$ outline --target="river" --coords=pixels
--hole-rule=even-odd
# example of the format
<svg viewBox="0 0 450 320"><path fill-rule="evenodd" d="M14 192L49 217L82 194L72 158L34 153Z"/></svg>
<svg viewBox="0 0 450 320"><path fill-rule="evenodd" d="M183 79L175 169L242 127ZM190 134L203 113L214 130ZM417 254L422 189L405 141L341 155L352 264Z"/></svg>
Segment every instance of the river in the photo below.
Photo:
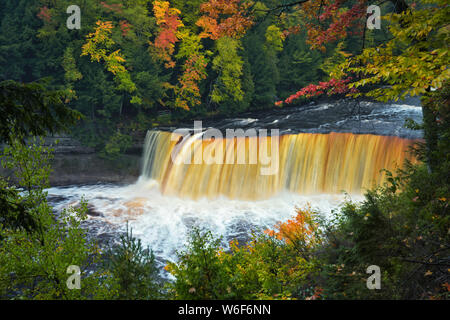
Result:
<svg viewBox="0 0 450 320"><path fill-rule="evenodd" d="M230 240L237 238L242 242L248 240L252 230L264 230L295 215L295 208L310 205L325 217L329 217L332 211L340 207L346 198L355 201L362 201L365 188L384 181L383 168L394 170L407 156L406 149L423 133L403 128L404 121L408 118L421 122L421 107L416 103L383 103L363 102L358 104L346 99L341 103L319 103L294 108L248 114L239 117L203 122L204 128L214 127L223 131L228 128L255 129L279 129L278 146L279 159L276 174L260 175L260 164L227 164L183 163L178 166L172 164L171 156L177 144L169 132L179 128L159 128L148 132L144 146L141 175L134 184L103 184L56 187L48 189L49 201L57 211L72 205L77 205L82 196L89 202L89 218L83 225L87 228L90 236L104 243L117 241L117 235L125 230L127 221L134 234L153 250L160 264L164 264L168 260L175 261L177 250L184 249L189 231L194 225L208 229L221 238L226 249ZM179 152L177 157L195 157L196 144L204 149L208 145L216 144L224 150L223 158L227 158L227 149L236 151L234 160L240 152L245 152L245 159L249 158L248 151L237 151L237 147L227 148L227 138L201 141L191 136L184 146L191 146L192 153ZM252 137L245 137L240 140L244 146L250 146ZM193 129L193 124L186 123L183 127L189 130ZM256 141L259 149L262 143Z"/></svg>

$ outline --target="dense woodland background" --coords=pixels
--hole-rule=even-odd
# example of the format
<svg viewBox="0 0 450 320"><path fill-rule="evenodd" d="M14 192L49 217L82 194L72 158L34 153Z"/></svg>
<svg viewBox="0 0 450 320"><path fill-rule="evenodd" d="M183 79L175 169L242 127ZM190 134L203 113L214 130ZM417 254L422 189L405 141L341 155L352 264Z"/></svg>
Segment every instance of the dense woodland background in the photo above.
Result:
<svg viewBox="0 0 450 320"><path fill-rule="evenodd" d="M0 65L0 79L28 82L49 78L51 88L65 91L67 105L83 114L83 120L73 131L74 135L87 145L112 156L127 149L132 144L133 138L153 126L173 123L186 118L234 114L245 111L275 108L274 103L287 97L308 84L328 80L332 65L343 60L348 53L359 54L363 47L362 36L356 35L326 45L326 50L311 49L306 42L306 28L301 27L295 34L284 36L283 31L304 24L302 14L286 16L269 14L263 10L277 6L279 1L266 0L258 2L259 11L255 10L254 22L248 32L237 37L212 38L203 35L205 29L199 21L208 13L199 9L204 0L182 1L171 1L167 14L175 20L166 26L156 17L158 10L165 11L164 1L83 1L79 3L81 10L81 30L70 30L66 27L67 9L72 1L17 0L0 3ZM365 42L375 44L390 37L385 23L380 30L366 30ZM111 63L105 61L117 51L119 72L112 71ZM105 39L88 41L89 34L104 32ZM105 49L102 57L93 58L92 52ZM392 4L384 3L383 10L392 10ZM96 25L98 20L110 25ZM90 54L86 46L92 44Z"/></svg>

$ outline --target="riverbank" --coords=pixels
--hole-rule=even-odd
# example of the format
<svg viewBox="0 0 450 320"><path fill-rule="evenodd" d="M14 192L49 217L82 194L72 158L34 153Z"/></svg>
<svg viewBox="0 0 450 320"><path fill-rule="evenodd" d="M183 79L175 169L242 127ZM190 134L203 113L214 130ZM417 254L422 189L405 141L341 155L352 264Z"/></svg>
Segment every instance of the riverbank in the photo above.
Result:
<svg viewBox="0 0 450 320"><path fill-rule="evenodd" d="M49 177L50 186L54 187L58 186L79 185L102 184L114 183L115 184L127 184L134 183L139 176L140 172L141 150L132 153L121 155L115 159L108 159L103 157L92 148L84 146L78 141L66 134L52 136L46 137L43 145L54 148L54 158L51 162L52 171ZM0 166L0 174L3 176L11 176L11 171Z"/></svg>
<svg viewBox="0 0 450 320"><path fill-rule="evenodd" d="M52 162L52 172L50 175L50 186L79 185L106 183L123 184L134 183L139 176L140 170L140 156L134 155L121 155L120 159L114 160L110 160L102 158L97 154L72 154L68 155L64 154L55 154L55 158Z"/></svg>

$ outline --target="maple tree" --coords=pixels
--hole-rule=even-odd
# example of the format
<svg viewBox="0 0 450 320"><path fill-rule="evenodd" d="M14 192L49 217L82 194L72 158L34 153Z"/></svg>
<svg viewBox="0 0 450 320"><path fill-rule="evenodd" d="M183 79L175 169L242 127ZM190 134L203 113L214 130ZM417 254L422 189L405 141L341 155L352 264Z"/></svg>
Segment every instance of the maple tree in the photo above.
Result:
<svg viewBox="0 0 450 320"><path fill-rule="evenodd" d="M359 79L350 85L355 88L362 87L368 84L384 83L390 85L369 91L367 95L383 101L402 98L408 95L412 96L425 94L432 88L436 90L441 88L450 77L448 46L450 31L448 25L448 18L450 14L450 9L446 1L436 0L424 0L425 6L420 9L409 9L397 14L393 14L387 18L390 23L389 29L393 36L391 40L376 47L364 49L361 54L344 62L341 66L345 72L359 75Z"/></svg>
<svg viewBox="0 0 450 320"><path fill-rule="evenodd" d="M165 63L165 68L174 68L175 62L171 59L175 49L175 43L179 41L177 34L177 29L183 26L183 24L179 17L180 11L175 8L171 8L169 1L153 1L153 10L156 20L156 22L159 27L159 32L153 44L156 49L160 57Z"/></svg>
<svg viewBox="0 0 450 320"><path fill-rule="evenodd" d="M357 89L349 86L349 84L352 78L351 77L344 79L332 79L326 82L320 82L316 86L315 84L311 84L303 88L283 101L279 101L275 102L275 106L282 106L283 103L290 104L301 97L309 98L326 94L326 95L330 96L340 94L357 93Z"/></svg>
<svg viewBox="0 0 450 320"><path fill-rule="evenodd" d="M322 82L317 85L311 84L292 95L283 101L276 101L277 106L292 103L300 97L311 97L325 93L329 95L337 93L346 94L356 97L366 95L385 101L402 98L408 95L417 95L426 93L431 88L440 89L450 75L448 49L446 45L449 39L448 21L449 11L448 5L443 0L424 0L421 8L410 7L403 1L394 1L394 13L384 17L389 23L389 30L393 36L391 40L373 47L364 48L364 39L366 24L368 0L360 0L353 2L345 0L329 1L304 0L282 5L265 11L269 12L285 11L292 7L295 12L299 11L304 15L308 38L308 42L312 49L324 50L327 43L334 42L344 39L350 35L362 35L363 45L361 54L354 56L346 54L342 62L330 70L331 80L326 83ZM376 84L389 84L389 86L372 89L367 92L355 89ZM284 37L301 30L300 26L292 26L283 33Z"/></svg>
<svg viewBox="0 0 450 320"><path fill-rule="evenodd" d="M275 225L275 230L266 230L265 233L272 237L276 237L277 239L285 241L288 245L301 246L303 251L316 245L320 242L318 223L315 220L314 213L311 207L307 205L306 209L296 208L297 215L293 219L289 219L285 222L281 222Z"/></svg>
<svg viewBox="0 0 450 320"><path fill-rule="evenodd" d="M249 2L238 0L210 0L204 3L200 7L200 11L205 14L195 23L203 29L200 37L207 37L211 39L216 40L222 37L226 36L234 38L239 38L243 36L249 27L251 27L253 23L252 17L246 15L247 10L250 6Z"/></svg>

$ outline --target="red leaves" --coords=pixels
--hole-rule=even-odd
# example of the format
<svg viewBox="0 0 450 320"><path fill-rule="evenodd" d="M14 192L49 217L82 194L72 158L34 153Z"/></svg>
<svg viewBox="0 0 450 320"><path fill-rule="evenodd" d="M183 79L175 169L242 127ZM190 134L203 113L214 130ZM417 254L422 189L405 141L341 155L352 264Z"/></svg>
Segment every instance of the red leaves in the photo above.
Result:
<svg viewBox="0 0 450 320"><path fill-rule="evenodd" d="M183 26L182 22L179 17L180 11L174 8L169 8L170 5L168 1L154 1L153 6L154 6L153 10L157 21L157 23L160 28L158 36L157 36L153 45L158 51L161 58L166 62L165 64L166 68L171 68L175 66L175 64L171 57L174 51L175 44L178 40L177 35L177 31L179 27Z"/></svg>
<svg viewBox="0 0 450 320"><path fill-rule="evenodd" d="M311 297L308 297L304 300L317 300L322 298L323 294L323 289L320 287L316 287L314 293Z"/></svg>
<svg viewBox="0 0 450 320"><path fill-rule="evenodd" d="M201 104L200 98L201 98L200 90L198 86L199 82L207 77L206 69L207 63L206 59L203 55L199 54L192 54L186 61L184 65L184 71L182 75L179 79L179 84L176 89L176 92L179 96L176 101L176 106L182 108L186 110L190 110L189 106L193 106Z"/></svg>
<svg viewBox="0 0 450 320"><path fill-rule="evenodd" d="M112 4L110 5L103 1L99 3L108 11L113 12L120 13L124 12L122 10L123 5L121 4Z"/></svg>
<svg viewBox="0 0 450 320"><path fill-rule="evenodd" d="M308 43L312 45L313 48L317 48L324 50L324 44L338 40L346 37L348 33L357 34L361 33L365 23L361 23L364 19L366 15L366 0L361 0L349 9L344 8L345 0L337 0L336 2L323 6L323 12L318 17L320 24L313 22L307 24L308 34ZM324 24L327 27L323 27L323 23L327 21L329 22Z"/></svg>
<svg viewBox="0 0 450 320"><path fill-rule="evenodd" d="M200 11L206 14L197 21L197 25L203 28L203 31L201 35L202 38L208 37L214 40L216 40L224 36L235 38L240 38L253 23L252 18L245 16L247 5L241 4L241 0L209 0L208 2L201 4Z"/></svg>
<svg viewBox="0 0 450 320"><path fill-rule="evenodd" d="M130 30L131 26L128 22L129 21L123 20L122 19L119 23L120 28L122 32L122 35L125 36L127 35Z"/></svg>
<svg viewBox="0 0 450 320"><path fill-rule="evenodd" d="M176 35L176 31L181 22L180 21L177 16L167 14L164 20L164 22L160 24L160 31L159 35L155 41L155 46L163 49L167 49L171 47L174 43L178 41L178 39Z"/></svg>
<svg viewBox="0 0 450 320"><path fill-rule="evenodd" d="M275 102L275 106L279 106L284 103L289 104L301 97L305 97L308 98L325 94L329 96L337 94L355 93L357 89L353 88L349 88L347 84L351 81L350 77L346 79L332 79L327 82L321 82L317 85L311 84L303 88L283 101L279 101Z"/></svg>
<svg viewBox="0 0 450 320"><path fill-rule="evenodd" d="M45 6L42 8L40 8L40 12L37 15L37 17L44 21L49 22L51 21L51 14L49 9L47 9L49 8Z"/></svg>
<svg viewBox="0 0 450 320"><path fill-rule="evenodd" d="M284 101L277 101L276 103L275 101L275 106L281 106L283 102Z"/></svg>

